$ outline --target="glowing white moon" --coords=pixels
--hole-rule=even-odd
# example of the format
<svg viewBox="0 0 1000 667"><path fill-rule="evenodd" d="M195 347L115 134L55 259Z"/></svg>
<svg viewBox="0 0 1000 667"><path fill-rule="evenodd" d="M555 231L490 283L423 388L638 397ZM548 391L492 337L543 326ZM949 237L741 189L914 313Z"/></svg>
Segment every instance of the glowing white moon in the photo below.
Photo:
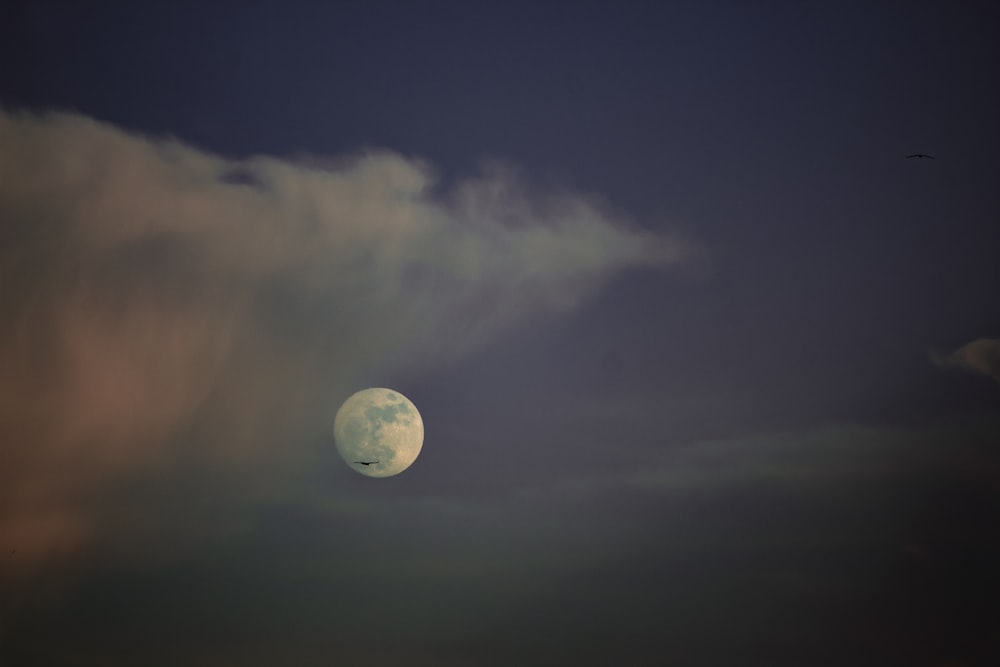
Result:
<svg viewBox="0 0 1000 667"><path fill-rule="evenodd" d="M422 418L413 403L400 393L386 388L370 388L358 392L349 397L337 412L334 423L334 439L339 453L350 467L362 474L372 477L386 477L398 474L408 468L418 456L422 447L424 431Z"/></svg>

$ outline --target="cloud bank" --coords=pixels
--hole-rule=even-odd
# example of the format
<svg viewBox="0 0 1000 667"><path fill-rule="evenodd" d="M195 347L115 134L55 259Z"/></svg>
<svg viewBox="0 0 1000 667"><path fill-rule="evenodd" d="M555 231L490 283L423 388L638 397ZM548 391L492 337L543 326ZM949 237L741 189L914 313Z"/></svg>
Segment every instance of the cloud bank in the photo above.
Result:
<svg viewBox="0 0 1000 667"><path fill-rule="evenodd" d="M675 239L650 234L617 220L592 198L576 194L532 195L509 172L498 168L440 191L427 164L389 152L374 152L348 159L295 161L266 157L230 160L171 140L145 138L76 114L0 113L0 548L18 550L22 564L74 549L124 512L112 499L119 493L154 493L165 472L194 466L262 480L303 463L296 442L327 432L334 407L368 374L429 365L467 353L513 326L564 313L582 303L616 273L632 267L663 267L683 260L688 249ZM150 517L132 516L123 521L146 525Z"/></svg>
<svg viewBox="0 0 1000 667"><path fill-rule="evenodd" d="M934 363L943 368L957 368L989 376L1000 382L1000 339L989 339L981 338L964 345L948 355L934 357Z"/></svg>

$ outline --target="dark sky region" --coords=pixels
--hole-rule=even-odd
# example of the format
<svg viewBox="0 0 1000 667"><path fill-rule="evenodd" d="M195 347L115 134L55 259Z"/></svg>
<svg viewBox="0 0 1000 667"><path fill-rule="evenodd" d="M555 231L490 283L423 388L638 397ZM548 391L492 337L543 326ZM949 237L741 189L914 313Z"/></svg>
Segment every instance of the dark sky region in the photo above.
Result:
<svg viewBox="0 0 1000 667"><path fill-rule="evenodd" d="M1000 663L1000 11L989 2L22 2L5 4L0 16L0 657L2 665L455 667L516 665L843 666L973 667ZM394 478L368 479L344 466L332 443L333 414L349 394L368 386L390 386L411 398L425 418L425 449L412 467Z"/></svg>

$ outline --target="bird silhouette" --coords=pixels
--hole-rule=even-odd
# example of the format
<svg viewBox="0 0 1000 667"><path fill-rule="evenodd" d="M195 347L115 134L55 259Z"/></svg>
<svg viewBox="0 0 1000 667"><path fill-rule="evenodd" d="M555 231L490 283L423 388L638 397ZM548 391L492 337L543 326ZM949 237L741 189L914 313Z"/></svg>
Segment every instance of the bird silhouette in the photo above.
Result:
<svg viewBox="0 0 1000 667"><path fill-rule="evenodd" d="M913 158L924 159L924 158L929 159L936 159L934 156L926 154L920 153L912 154L906 156L907 159Z"/></svg>
<svg viewBox="0 0 1000 667"><path fill-rule="evenodd" d="M366 466L379 463L379 461L355 461L354 463Z"/></svg>

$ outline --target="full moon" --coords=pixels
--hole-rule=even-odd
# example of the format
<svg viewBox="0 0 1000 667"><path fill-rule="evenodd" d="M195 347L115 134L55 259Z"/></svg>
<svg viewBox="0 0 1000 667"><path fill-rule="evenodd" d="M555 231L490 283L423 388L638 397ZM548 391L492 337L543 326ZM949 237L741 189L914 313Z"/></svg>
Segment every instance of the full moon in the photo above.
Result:
<svg viewBox="0 0 1000 667"><path fill-rule="evenodd" d="M388 477L398 474L408 468L418 456L422 447L424 431L422 418L413 403L400 393L386 388L369 388L355 393L346 400L337 412L334 422L334 438L338 451L348 465L359 473L372 477Z"/></svg>

